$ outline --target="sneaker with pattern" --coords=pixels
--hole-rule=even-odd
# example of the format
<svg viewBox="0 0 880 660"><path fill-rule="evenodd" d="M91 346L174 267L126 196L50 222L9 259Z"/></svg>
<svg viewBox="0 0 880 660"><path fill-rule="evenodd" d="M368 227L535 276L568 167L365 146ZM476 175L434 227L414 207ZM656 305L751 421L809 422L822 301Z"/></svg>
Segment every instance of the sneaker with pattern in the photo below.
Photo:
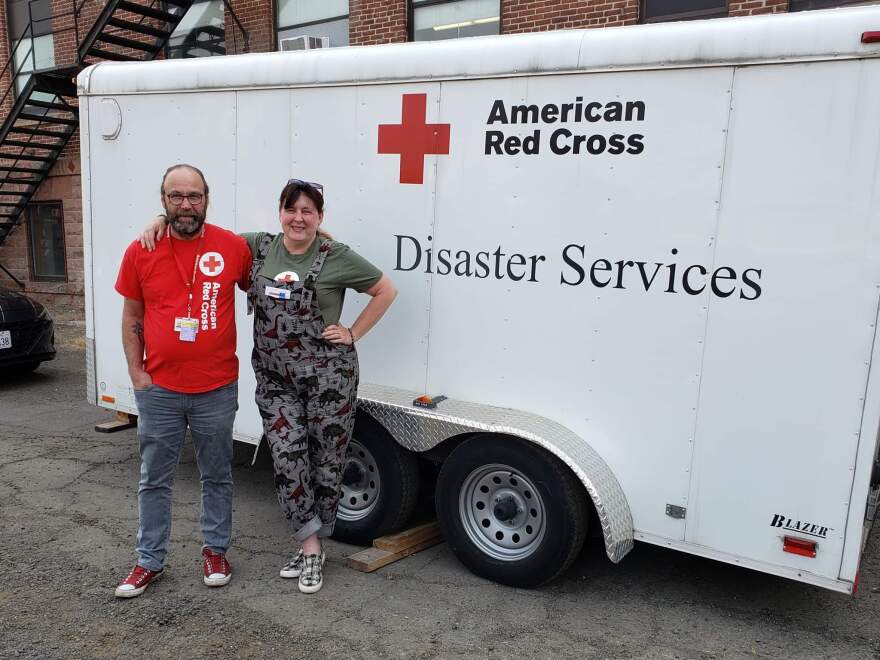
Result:
<svg viewBox="0 0 880 660"><path fill-rule="evenodd" d="M286 565L281 569L279 573L282 578L298 578L302 572L304 561L304 554L302 549L300 549L291 557ZM322 566L325 562L325 555L323 551L320 554Z"/></svg>
<svg viewBox="0 0 880 660"><path fill-rule="evenodd" d="M325 560L325 554L322 549L321 555L304 555L302 565L298 586L299 590L304 593L314 593L320 590L323 585L323 567Z"/></svg>

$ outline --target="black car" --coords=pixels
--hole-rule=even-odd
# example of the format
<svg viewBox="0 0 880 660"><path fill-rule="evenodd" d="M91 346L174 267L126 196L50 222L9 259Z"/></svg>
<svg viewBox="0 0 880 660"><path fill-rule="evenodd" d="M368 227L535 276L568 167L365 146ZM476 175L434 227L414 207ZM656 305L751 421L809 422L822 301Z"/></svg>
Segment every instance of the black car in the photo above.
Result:
<svg viewBox="0 0 880 660"><path fill-rule="evenodd" d="M27 372L36 369L41 362L54 359L56 355L54 344L54 323L43 305L21 293L0 287L0 374L11 372Z"/></svg>

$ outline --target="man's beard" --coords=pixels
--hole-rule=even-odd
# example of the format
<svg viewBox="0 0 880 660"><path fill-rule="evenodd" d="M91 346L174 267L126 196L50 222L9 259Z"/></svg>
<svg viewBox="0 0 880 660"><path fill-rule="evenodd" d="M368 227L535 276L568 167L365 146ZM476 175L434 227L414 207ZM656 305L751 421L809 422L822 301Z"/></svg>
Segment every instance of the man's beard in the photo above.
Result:
<svg viewBox="0 0 880 660"><path fill-rule="evenodd" d="M193 209L184 211L168 209L168 221L170 225L176 233L183 237L190 238L199 234L205 222L206 214Z"/></svg>

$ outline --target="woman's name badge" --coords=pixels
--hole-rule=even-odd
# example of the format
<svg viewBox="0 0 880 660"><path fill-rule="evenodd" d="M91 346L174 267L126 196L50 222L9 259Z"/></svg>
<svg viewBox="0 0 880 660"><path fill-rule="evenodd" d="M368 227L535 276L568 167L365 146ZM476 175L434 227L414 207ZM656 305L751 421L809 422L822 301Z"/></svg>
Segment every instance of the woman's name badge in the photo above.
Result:
<svg viewBox="0 0 880 660"><path fill-rule="evenodd" d="M291 292L285 289L273 287L267 285L265 288L265 295L271 298L281 300L289 300L291 297Z"/></svg>
<svg viewBox="0 0 880 660"><path fill-rule="evenodd" d="M177 317L175 320L175 331L179 332L181 341L191 342L195 341L199 323L198 319L182 317Z"/></svg>

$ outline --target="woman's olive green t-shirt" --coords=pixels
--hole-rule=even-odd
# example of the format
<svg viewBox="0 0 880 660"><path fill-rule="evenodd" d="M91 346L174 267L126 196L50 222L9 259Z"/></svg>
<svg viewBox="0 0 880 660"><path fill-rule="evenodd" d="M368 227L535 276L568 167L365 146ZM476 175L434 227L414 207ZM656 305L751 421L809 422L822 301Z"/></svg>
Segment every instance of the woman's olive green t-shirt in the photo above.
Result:
<svg viewBox="0 0 880 660"><path fill-rule="evenodd" d="M365 292L377 283L383 274L380 270L345 244L334 241L316 283L317 302L325 324L329 325L338 323L344 302L345 290L349 288L361 292ZM294 272L302 282L315 259L320 241L315 240L307 252L300 255L291 254L284 245L282 233L274 236L258 274L271 279L277 279L285 273ZM240 234L247 242L252 254L256 255L256 249L266 232L249 232Z"/></svg>

